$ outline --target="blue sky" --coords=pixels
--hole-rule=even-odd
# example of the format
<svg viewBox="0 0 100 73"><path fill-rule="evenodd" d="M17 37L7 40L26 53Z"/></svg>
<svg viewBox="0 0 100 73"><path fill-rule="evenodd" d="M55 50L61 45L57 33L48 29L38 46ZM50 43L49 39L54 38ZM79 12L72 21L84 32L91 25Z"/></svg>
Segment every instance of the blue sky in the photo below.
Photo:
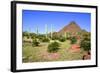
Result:
<svg viewBox="0 0 100 73"><path fill-rule="evenodd" d="M80 12L82 13L76 12L61 12L47 11L43 11L29 10L23 10L22 15L22 19L23 31L34 32L35 34L36 30L36 27L38 27L38 29L39 33L43 33L41 34L45 33L45 25L49 26L48 27L48 31L50 32L51 23L52 25L53 31L58 31L64 27L64 26L68 25L71 21L75 21L81 28L81 29L85 29L85 30L90 32L91 30L90 26L91 28L91 14L89 13L84 13Z"/></svg>

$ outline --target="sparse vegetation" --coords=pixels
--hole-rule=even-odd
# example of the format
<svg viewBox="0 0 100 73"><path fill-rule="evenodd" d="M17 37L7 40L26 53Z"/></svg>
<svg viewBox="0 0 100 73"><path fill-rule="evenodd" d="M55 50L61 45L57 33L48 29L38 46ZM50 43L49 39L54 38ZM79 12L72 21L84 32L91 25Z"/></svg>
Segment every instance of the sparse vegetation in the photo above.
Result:
<svg viewBox="0 0 100 73"><path fill-rule="evenodd" d="M66 38L64 37L62 37L58 39L60 40L58 41L62 42L66 41Z"/></svg>
<svg viewBox="0 0 100 73"><path fill-rule="evenodd" d="M70 40L71 40L71 44L75 44L77 41L76 37L71 37Z"/></svg>
<svg viewBox="0 0 100 73"><path fill-rule="evenodd" d="M84 33L83 38L81 41L80 46L86 51L92 50L91 49L91 42L90 37L90 33Z"/></svg>
<svg viewBox="0 0 100 73"><path fill-rule="evenodd" d="M50 41L49 38L44 37L42 40L42 42L49 42Z"/></svg>
<svg viewBox="0 0 100 73"><path fill-rule="evenodd" d="M37 33L23 32L23 56L22 54L23 58L23 62L39 62L58 61L77 60L81 60L83 56L85 51L90 51L91 49L91 42L90 33L85 31L86 30L82 30L82 31L79 29L81 28L76 25L73 24L75 23L70 23L72 24L68 25L68 27L64 27L61 31L57 32L53 32L51 36L51 33L45 34L40 34L38 30ZM77 44L79 46L78 48L80 51L76 53L76 52L74 53L70 51L71 47L73 48L74 47L72 46ZM79 40L78 37L81 37ZM53 59L52 56L55 56ZM66 32L68 30L70 32ZM73 34L76 33L78 34ZM72 33L73 32L75 33ZM67 30L66 29L67 28Z"/></svg>
<svg viewBox="0 0 100 73"><path fill-rule="evenodd" d="M58 42L55 41L51 43L48 45L48 52L52 53L56 52L60 49L59 46L60 46Z"/></svg>
<svg viewBox="0 0 100 73"><path fill-rule="evenodd" d="M39 46L39 41L36 40L38 39L33 39L32 44L33 47L38 46Z"/></svg>

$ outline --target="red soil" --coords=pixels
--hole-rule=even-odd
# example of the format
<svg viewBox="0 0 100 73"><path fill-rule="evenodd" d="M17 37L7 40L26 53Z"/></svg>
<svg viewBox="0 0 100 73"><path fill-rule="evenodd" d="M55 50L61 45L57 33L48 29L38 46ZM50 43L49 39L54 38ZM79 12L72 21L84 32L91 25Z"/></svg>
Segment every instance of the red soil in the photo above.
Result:
<svg viewBox="0 0 100 73"><path fill-rule="evenodd" d="M56 53L48 53L46 52L42 54L42 56L44 59L53 60L57 60L60 56L60 54Z"/></svg>
<svg viewBox="0 0 100 73"><path fill-rule="evenodd" d="M80 52L80 46L77 44L73 44L70 49L71 52Z"/></svg>

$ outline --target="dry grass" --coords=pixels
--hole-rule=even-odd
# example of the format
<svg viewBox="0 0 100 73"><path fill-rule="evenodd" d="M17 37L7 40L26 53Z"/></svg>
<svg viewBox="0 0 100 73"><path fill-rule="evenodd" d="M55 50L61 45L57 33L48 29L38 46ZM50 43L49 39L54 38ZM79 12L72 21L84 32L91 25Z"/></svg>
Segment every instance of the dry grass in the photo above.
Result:
<svg viewBox="0 0 100 73"><path fill-rule="evenodd" d="M59 42L60 44L60 50L56 53L48 53L47 51L47 47L49 43L40 43L40 45L36 47L33 47L31 43L27 43L23 42L23 47L22 51L24 52L22 52L23 60L24 63L29 62L41 62L56 61L67 61L71 60L69 61L74 60L81 60L83 55L83 52L85 52L81 50L80 52L74 53L69 51L70 47L71 46L70 41L66 40L68 41L63 42Z"/></svg>

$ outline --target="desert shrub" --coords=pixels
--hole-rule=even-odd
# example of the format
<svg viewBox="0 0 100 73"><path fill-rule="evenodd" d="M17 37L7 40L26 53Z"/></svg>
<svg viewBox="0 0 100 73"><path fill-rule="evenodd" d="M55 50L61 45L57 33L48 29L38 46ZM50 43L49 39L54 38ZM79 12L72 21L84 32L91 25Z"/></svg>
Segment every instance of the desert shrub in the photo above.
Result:
<svg viewBox="0 0 100 73"><path fill-rule="evenodd" d="M54 36L50 39L54 40L58 40L60 38L58 36Z"/></svg>
<svg viewBox="0 0 100 73"><path fill-rule="evenodd" d="M60 40L58 41L62 42L66 41L66 38L62 37L58 39Z"/></svg>
<svg viewBox="0 0 100 73"><path fill-rule="evenodd" d="M53 42L49 44L48 47L48 52L52 53L56 52L60 49L59 46L60 46L58 42Z"/></svg>
<svg viewBox="0 0 100 73"><path fill-rule="evenodd" d="M38 39L42 42L44 40L45 36L46 35L38 35Z"/></svg>
<svg viewBox="0 0 100 73"><path fill-rule="evenodd" d="M39 41L38 41L35 39L33 39L32 44L32 46L39 46Z"/></svg>
<svg viewBox="0 0 100 73"><path fill-rule="evenodd" d="M71 37L70 40L71 40L71 44L75 44L77 41L76 37Z"/></svg>
<svg viewBox="0 0 100 73"><path fill-rule="evenodd" d="M34 33L30 33L30 37L33 39L36 38L37 35Z"/></svg>
<svg viewBox="0 0 100 73"><path fill-rule="evenodd" d="M42 38L42 40L41 38L42 42L49 42L50 41L49 38Z"/></svg>
<svg viewBox="0 0 100 73"><path fill-rule="evenodd" d="M80 47L84 49L85 51L89 51L91 49L91 45L90 34L85 34L83 38L80 43Z"/></svg>
<svg viewBox="0 0 100 73"><path fill-rule="evenodd" d="M80 45L85 51L89 51L91 48L91 46L90 41L86 40L82 40Z"/></svg>
<svg viewBox="0 0 100 73"><path fill-rule="evenodd" d="M25 36L29 36L29 32L26 31L22 33L24 37Z"/></svg>
<svg viewBox="0 0 100 73"><path fill-rule="evenodd" d="M66 33L66 38L70 40L72 34L69 32Z"/></svg>

